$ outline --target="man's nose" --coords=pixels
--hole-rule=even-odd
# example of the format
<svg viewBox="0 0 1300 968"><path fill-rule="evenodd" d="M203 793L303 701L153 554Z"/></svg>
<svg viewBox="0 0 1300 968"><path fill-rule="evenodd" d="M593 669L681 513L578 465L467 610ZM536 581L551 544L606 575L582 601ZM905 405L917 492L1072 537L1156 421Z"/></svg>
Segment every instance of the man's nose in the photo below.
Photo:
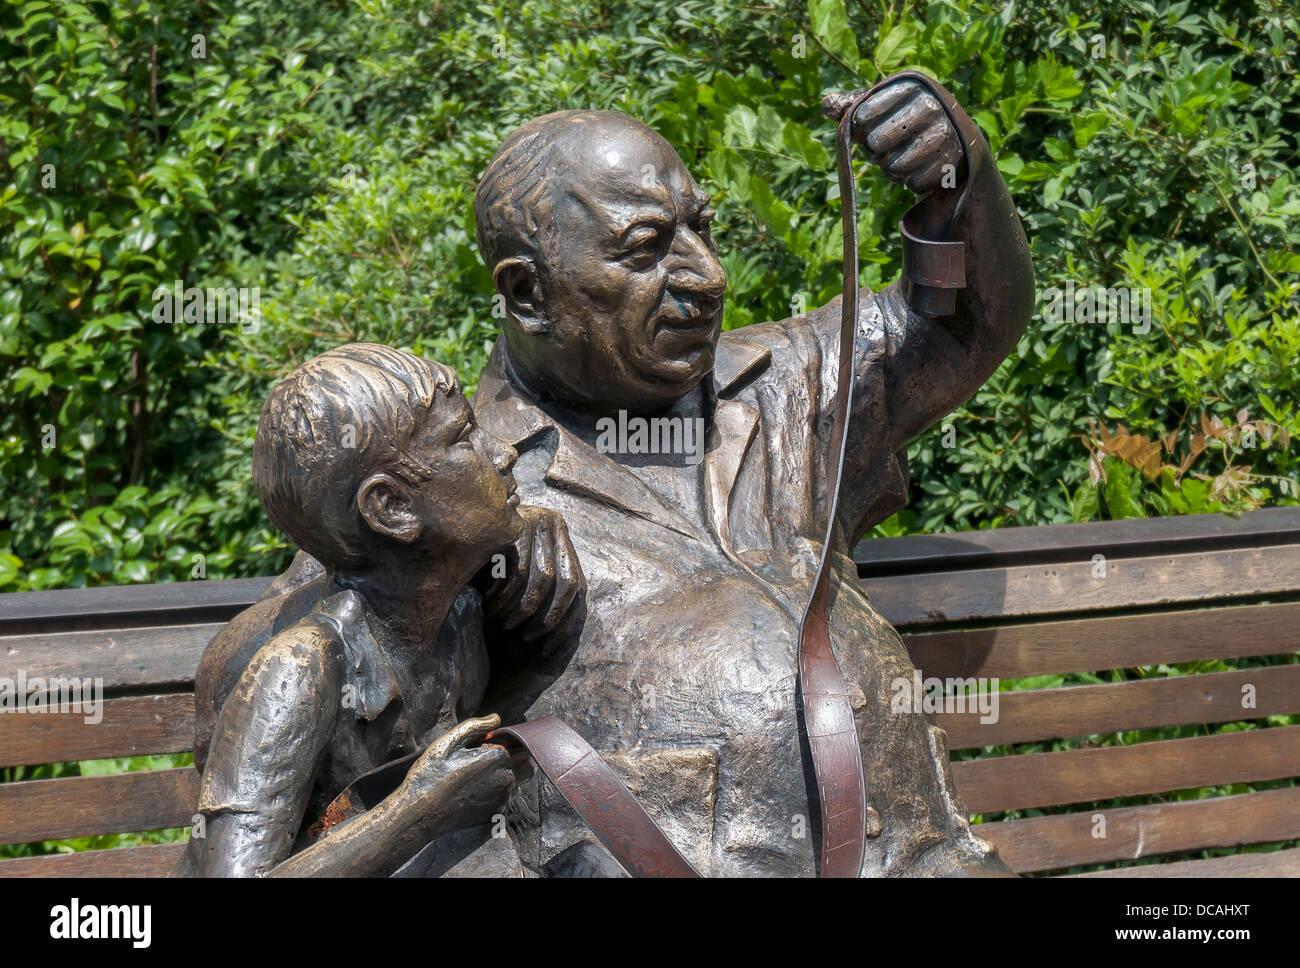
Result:
<svg viewBox="0 0 1300 968"><path fill-rule="evenodd" d="M701 294L719 300L725 292L726 276L723 266L699 234L683 227L676 232L668 256L669 286L675 291Z"/></svg>

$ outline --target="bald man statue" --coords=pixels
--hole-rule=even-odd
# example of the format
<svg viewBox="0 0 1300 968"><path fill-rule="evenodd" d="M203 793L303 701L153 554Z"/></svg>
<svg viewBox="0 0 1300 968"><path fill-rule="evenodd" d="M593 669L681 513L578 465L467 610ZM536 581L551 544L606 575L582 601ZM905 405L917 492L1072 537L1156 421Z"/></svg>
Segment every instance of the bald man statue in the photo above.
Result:
<svg viewBox="0 0 1300 968"><path fill-rule="evenodd" d="M818 868L816 787L800 725L796 656L801 621L827 530L829 444L839 348L840 299L804 315L721 334L725 276L710 229L711 204L669 143L644 124L616 112L565 111L532 120L507 137L482 178L475 204L479 245L507 314L473 404L483 427L519 450L515 472L523 502L561 511L588 580L585 624L546 659L495 685L488 703L505 721L559 716L601 752L696 869L710 876L814 876ZM881 89L854 107L850 133L888 178L925 197L902 223L905 266L928 266L944 243L965 242L964 286L946 311L929 302L915 275L861 299L853 362L853 401L833 547L829 635L853 707L867 792L863 876L1007 873L991 847L973 834L951 784L945 735L919 713L891 711L892 683L914 673L901 637L868 603L849 552L856 539L906 503L906 444L974 393L1015 346L1031 314L1033 279L1026 240L1009 193L976 126L943 88L911 79ZM544 776L519 786L506 819L524 869L542 876L617 874L621 871Z"/></svg>

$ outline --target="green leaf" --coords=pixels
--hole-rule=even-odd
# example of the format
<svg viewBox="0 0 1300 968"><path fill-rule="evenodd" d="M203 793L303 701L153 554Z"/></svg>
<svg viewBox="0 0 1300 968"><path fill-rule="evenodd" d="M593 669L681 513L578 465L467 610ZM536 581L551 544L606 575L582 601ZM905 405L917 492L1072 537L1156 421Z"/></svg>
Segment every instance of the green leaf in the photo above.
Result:
<svg viewBox="0 0 1300 968"><path fill-rule="evenodd" d="M1112 458L1105 458L1107 480L1102 486L1108 513L1111 519L1121 519L1146 517L1145 513L1135 497L1137 482L1135 478L1136 472L1122 461Z"/></svg>
<svg viewBox="0 0 1300 968"><path fill-rule="evenodd" d="M918 32L914 24L907 19L884 29L883 27L874 53L874 62L883 74L887 75L893 72L915 53L917 48Z"/></svg>
<svg viewBox="0 0 1300 968"><path fill-rule="evenodd" d="M759 122L758 117L754 110L746 105L736 105L728 115L726 121L726 131L730 141L741 144L746 147L755 147L758 142L758 134Z"/></svg>
<svg viewBox="0 0 1300 968"><path fill-rule="evenodd" d="M787 150L804 161L809 167L818 170L829 170L833 163L830 152L815 138L807 127L792 120L786 122L782 134L782 140Z"/></svg>
<svg viewBox="0 0 1300 968"><path fill-rule="evenodd" d="M1072 120L1075 144L1079 148L1086 148L1098 133L1109 125L1109 115L1104 112L1094 111L1075 116Z"/></svg>
<svg viewBox="0 0 1300 968"><path fill-rule="evenodd" d="M1091 521L1097 517L1099 509L1099 497L1098 488L1091 484L1084 484L1079 487L1070 498L1070 506L1071 520L1076 523Z"/></svg>
<svg viewBox="0 0 1300 968"><path fill-rule="evenodd" d="M859 49L855 38L848 25L844 0L809 0L809 11L812 28L816 36L828 50L852 68L856 68L860 58Z"/></svg>
<svg viewBox="0 0 1300 968"><path fill-rule="evenodd" d="M123 563L122 570L129 581L136 583L143 583L149 580L148 568L145 562L137 559Z"/></svg>
<svg viewBox="0 0 1300 968"><path fill-rule="evenodd" d="M1085 89L1076 77L1072 66L1058 62L1051 57L1037 61L1036 72L1045 98L1050 101L1072 101Z"/></svg>

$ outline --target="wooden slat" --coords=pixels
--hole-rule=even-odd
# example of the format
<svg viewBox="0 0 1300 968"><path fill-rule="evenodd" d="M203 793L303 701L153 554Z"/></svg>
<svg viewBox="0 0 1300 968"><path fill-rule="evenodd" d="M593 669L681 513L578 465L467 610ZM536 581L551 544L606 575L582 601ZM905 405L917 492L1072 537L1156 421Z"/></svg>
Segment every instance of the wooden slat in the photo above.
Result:
<svg viewBox="0 0 1300 968"><path fill-rule="evenodd" d="M928 677L973 676L1013 678L1035 675L1093 672L1118 668L1289 653L1300 649L1300 602L1291 602L1062 620L993 628L904 635L904 640L915 665Z"/></svg>
<svg viewBox="0 0 1300 968"><path fill-rule="evenodd" d="M83 712L0 715L0 766L11 766L153 754L186 752L192 749L194 736L195 700L191 693L133 697L109 700L103 703L100 722L87 722Z"/></svg>
<svg viewBox="0 0 1300 968"><path fill-rule="evenodd" d="M91 836L99 834L162 829L188 826L198 800L199 775L192 767L111 775L16 782L0 784L0 843L7 844Z"/></svg>
<svg viewBox="0 0 1300 968"><path fill-rule="evenodd" d="M105 688L182 686L191 685L203 650L223 625L207 624L69 632L0 637L0 675L16 680L23 669L27 677L103 677Z"/></svg>
<svg viewBox="0 0 1300 968"><path fill-rule="evenodd" d="M1165 555L1107 559L1105 578L1094 578L1092 560L1082 556L1079 561L865 579L863 583L875 608L895 626L913 628L962 622L1149 607L1180 603L1201 603L1259 597L1294 595L1300 587L1300 544L1242 550L1214 551L1192 556Z"/></svg>
<svg viewBox="0 0 1300 968"><path fill-rule="evenodd" d="M976 825L971 829L979 836L993 843L1008 866L1018 873L1040 872L1203 849L1277 842L1300 838L1300 786L1249 794L1049 816ZM1093 834L1101 829L1094 818L1099 814L1105 819L1104 838Z"/></svg>
<svg viewBox="0 0 1300 968"><path fill-rule="evenodd" d="M971 531L864 540L856 546L854 556L861 576L905 574L1089 558L1099 552L1108 558L1161 554L1185 554L1239 547L1258 547L1280 543L1296 543L1300 528L1300 506L1256 510L1237 515L1208 514Z"/></svg>
<svg viewBox="0 0 1300 968"><path fill-rule="evenodd" d="M1300 531L1300 509L1289 507L1256 510L1233 516L1218 514L1055 525L876 539L859 543L856 555L862 568L881 567L893 575L938 567L950 570L955 562L964 567L978 567L991 558L1003 564L1048 552L1056 560L1069 560L1074 553L1131 554L1157 544L1172 552L1218 547L1259 546L1287 539L1287 533ZM179 610L219 609L231 616L254 602L272 581L268 578L187 581L166 583L0 594L0 625L96 619L106 626L125 624L119 616L163 616L161 623L172 624L165 616Z"/></svg>
<svg viewBox="0 0 1300 968"><path fill-rule="evenodd" d="M1167 878L1183 878L1300 877L1300 849L1293 848L1275 851L1238 854L1208 859L1114 869L1071 876L1076 877Z"/></svg>
<svg viewBox="0 0 1300 968"><path fill-rule="evenodd" d="M65 630L224 622L254 602L273 580L268 578L193 581L0 594L0 632L6 635Z"/></svg>
<svg viewBox="0 0 1300 968"><path fill-rule="evenodd" d="M952 763L952 776L957 789L970 813L981 814L1016 809L1086 802L1208 786L1300 776L1300 727L1277 727L1186 739L1149 742L1127 747L1112 747L996 757Z"/></svg>
<svg viewBox="0 0 1300 968"><path fill-rule="evenodd" d="M30 877L45 878L65 877L88 878L165 877L171 873L185 848L185 843L169 843L136 847L85 851L0 861L0 878Z"/></svg>
<svg viewBox="0 0 1300 968"><path fill-rule="evenodd" d="M1054 738L1067 738L1176 725L1254 720L1268 716L1300 713L1300 663L1217 673L1167 677L1110 684L999 693L996 722L983 723L979 711L936 713L934 722L948 733L950 749L1005 745ZM1253 708L1243 708L1244 687L1253 686Z"/></svg>

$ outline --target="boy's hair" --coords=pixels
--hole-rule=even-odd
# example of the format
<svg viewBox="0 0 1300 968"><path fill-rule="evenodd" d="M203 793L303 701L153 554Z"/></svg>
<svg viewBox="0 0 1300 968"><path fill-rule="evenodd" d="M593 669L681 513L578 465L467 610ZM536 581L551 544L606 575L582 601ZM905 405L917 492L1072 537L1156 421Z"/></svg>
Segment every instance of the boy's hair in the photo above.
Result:
<svg viewBox="0 0 1300 968"><path fill-rule="evenodd" d="M370 566L376 538L359 514L356 498L360 484L372 474L383 469L412 484L428 478L431 469L407 450L414 435L421 429L436 398L461 391L455 373L445 365L379 344L357 343L337 347L302 364L272 389L262 409L253 454L253 475L259 498L268 517L286 536L328 568L347 570Z"/></svg>

